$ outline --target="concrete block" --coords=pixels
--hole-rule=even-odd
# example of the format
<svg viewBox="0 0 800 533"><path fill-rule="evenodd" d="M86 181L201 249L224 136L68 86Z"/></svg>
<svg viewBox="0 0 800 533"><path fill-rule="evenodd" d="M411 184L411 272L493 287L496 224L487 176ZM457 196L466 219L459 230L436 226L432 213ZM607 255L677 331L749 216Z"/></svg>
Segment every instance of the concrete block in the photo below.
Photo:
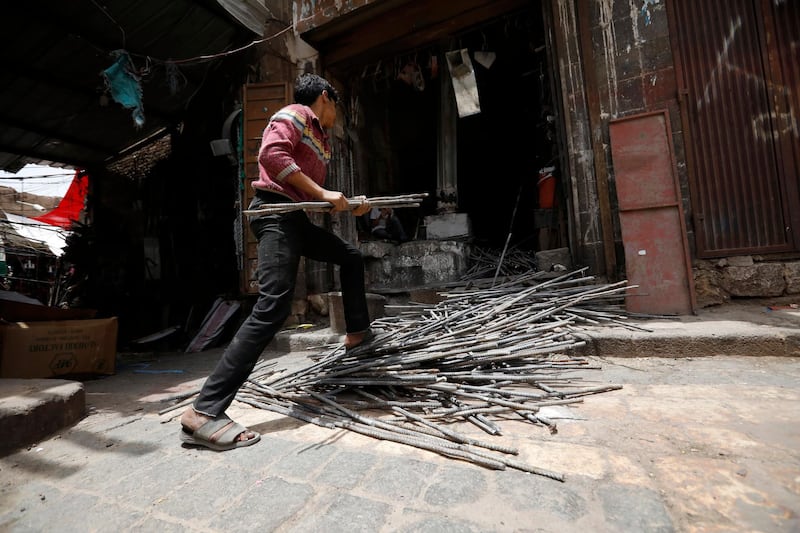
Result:
<svg viewBox="0 0 800 533"><path fill-rule="evenodd" d="M736 256L732 257L727 257L727 266L743 267L754 266L754 261L752 256Z"/></svg>
<svg viewBox="0 0 800 533"><path fill-rule="evenodd" d="M282 327L289 327L296 326L305 322L309 306L309 302L304 297L303 299L296 297L292 300L290 314L287 318Z"/></svg>
<svg viewBox="0 0 800 533"><path fill-rule="evenodd" d="M778 296L784 293L786 283L784 279L784 266L779 263L758 263L751 266L729 266L724 268L721 283L723 289L733 296L740 297L767 297Z"/></svg>
<svg viewBox="0 0 800 533"><path fill-rule="evenodd" d="M700 308L723 304L730 299L729 295L721 288L721 280L722 276L721 272L714 268L706 268L700 267L693 270L695 289L697 304Z"/></svg>
<svg viewBox="0 0 800 533"><path fill-rule="evenodd" d="M535 253L536 262L539 270L545 272L551 271L555 265L562 265L567 271L571 271L573 267L571 256L569 248L558 248L556 249L546 250L540 251Z"/></svg>
<svg viewBox="0 0 800 533"><path fill-rule="evenodd" d="M0 453L32 444L56 431L68 426L82 418L85 412L85 394L83 384L79 382L55 379L0 379L0 433L4 436L0 441Z"/></svg>
<svg viewBox="0 0 800 533"><path fill-rule="evenodd" d="M341 292L332 292L328 294L328 305L331 331L342 334L346 333L346 325ZM386 298L380 294L367 293L367 301L369 316L371 320L385 316L385 307Z"/></svg>
<svg viewBox="0 0 800 533"><path fill-rule="evenodd" d="M364 259L376 258L378 259L392 255L396 246L395 244L381 241L366 241L359 244L359 249Z"/></svg>
<svg viewBox="0 0 800 533"><path fill-rule="evenodd" d="M368 286L395 289L405 289L454 281L461 278L468 269L467 260L469 253L469 244L463 241L431 240L410 241L401 245L392 245L385 249L387 256L378 256L365 254L365 245L370 243L362 243L360 248L364 257L366 282ZM373 247L367 248L374 253L380 251Z"/></svg>
<svg viewBox="0 0 800 533"><path fill-rule="evenodd" d="M446 213L448 214L434 215L425 217L426 235L427 239L432 240L443 240L459 238L465 238L471 236L471 221L466 213Z"/></svg>
<svg viewBox="0 0 800 533"><path fill-rule="evenodd" d="M796 294L800 293L800 262L790 262L784 264L784 276L786 284L786 294Z"/></svg>
<svg viewBox="0 0 800 533"><path fill-rule="evenodd" d="M313 294L308 296L308 301L311 308L314 312L322 316L328 316L329 312L328 303L328 298L326 294Z"/></svg>

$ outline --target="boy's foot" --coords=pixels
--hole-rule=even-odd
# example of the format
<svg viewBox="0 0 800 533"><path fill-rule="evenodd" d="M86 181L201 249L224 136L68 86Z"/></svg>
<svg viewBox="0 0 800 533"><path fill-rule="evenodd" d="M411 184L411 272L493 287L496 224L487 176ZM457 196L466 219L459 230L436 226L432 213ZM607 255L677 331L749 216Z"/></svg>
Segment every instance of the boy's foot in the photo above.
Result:
<svg viewBox="0 0 800 533"><path fill-rule="evenodd" d="M354 348L372 339L374 335L371 330L367 330L362 332L356 333L347 333L344 341L344 345L347 350Z"/></svg>
<svg viewBox="0 0 800 533"><path fill-rule="evenodd" d="M207 424L216 420L216 419L197 412L191 406L182 413L180 422L185 433L192 434ZM236 423L222 415L219 420L226 420L229 422L221 427L209 437L209 441L214 442L218 439ZM236 443L240 443L256 439L260 438L259 433L244 429L235 438Z"/></svg>

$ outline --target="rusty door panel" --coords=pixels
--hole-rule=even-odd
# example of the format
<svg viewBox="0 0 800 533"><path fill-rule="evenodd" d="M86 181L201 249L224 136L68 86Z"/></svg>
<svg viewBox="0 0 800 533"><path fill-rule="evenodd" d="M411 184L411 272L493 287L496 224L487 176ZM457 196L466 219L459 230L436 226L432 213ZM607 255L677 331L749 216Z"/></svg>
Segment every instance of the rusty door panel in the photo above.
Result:
<svg viewBox="0 0 800 533"><path fill-rule="evenodd" d="M245 85L243 97L243 130L244 134L243 151L245 178L243 186L241 202L243 207L247 208L254 194L251 184L258 176L258 153L263 131L272 115L281 108L289 103L289 85L285 83L261 83ZM248 222L244 216L241 221L245 243L244 250L244 268L241 274L240 288L244 294L256 294L258 290L256 274L257 256L256 240L249 228Z"/></svg>
<svg viewBox="0 0 800 533"><path fill-rule="evenodd" d="M770 53L784 54L775 39L771 10L776 4L759 0L728 0L724 2L698 2L694 0L676 0L668 4L672 14L682 104L691 141L690 186L698 257L790 251L796 248L792 234L792 211L798 208L797 190L788 181L797 179L796 173L786 171L793 157L778 150L782 136L776 114L773 81L778 73L769 61ZM797 33L796 27L782 33Z"/></svg>
<svg viewBox="0 0 800 533"><path fill-rule="evenodd" d="M613 166L619 207L619 216L625 255L627 280L635 287L626 296L626 307L633 312L659 314L690 314L695 312L695 297L684 221L672 147L672 135L667 112L663 111L630 116L609 122Z"/></svg>
<svg viewBox="0 0 800 533"><path fill-rule="evenodd" d="M679 200L675 186L670 175L664 175L664 169L669 169L672 165L669 151L654 150L653 137L659 133L651 131L652 126L663 128L663 124L648 122L639 122L647 126L639 130L630 130L617 126L617 142L624 144L618 150L619 160L614 160L614 171L624 177L616 180L619 209L623 211L652 208L660 206L676 206ZM631 175L641 176L641 179L626 179Z"/></svg>
<svg viewBox="0 0 800 533"><path fill-rule="evenodd" d="M626 307L629 312L655 314L673 314L684 315L694 313L688 286L688 275L683 260L685 256L682 240L676 237L681 215L675 207L657 207L655 208L630 211L621 214L624 250L626 261L626 276L630 283L638 286L630 291L626 298Z"/></svg>

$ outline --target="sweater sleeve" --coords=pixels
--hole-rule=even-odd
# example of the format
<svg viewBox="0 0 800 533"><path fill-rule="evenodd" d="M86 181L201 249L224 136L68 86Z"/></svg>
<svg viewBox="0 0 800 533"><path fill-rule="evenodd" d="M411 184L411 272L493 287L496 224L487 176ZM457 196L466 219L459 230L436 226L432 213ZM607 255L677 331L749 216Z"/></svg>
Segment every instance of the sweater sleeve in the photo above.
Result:
<svg viewBox="0 0 800 533"><path fill-rule="evenodd" d="M260 165L274 182L283 183L286 177L301 170L294 157L295 146L300 142L305 125L305 118L297 113L289 111L282 111L273 116L264 132L258 158Z"/></svg>

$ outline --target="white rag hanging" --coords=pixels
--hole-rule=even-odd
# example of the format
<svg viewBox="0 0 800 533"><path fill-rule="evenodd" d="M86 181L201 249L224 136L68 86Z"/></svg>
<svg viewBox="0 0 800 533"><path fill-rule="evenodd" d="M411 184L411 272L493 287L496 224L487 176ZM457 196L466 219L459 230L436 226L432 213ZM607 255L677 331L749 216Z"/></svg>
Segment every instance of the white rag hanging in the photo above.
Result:
<svg viewBox="0 0 800 533"><path fill-rule="evenodd" d="M480 113L480 107L478 90L474 70L467 49L461 49L452 51L446 53L446 57L453 84L459 117L462 118Z"/></svg>

